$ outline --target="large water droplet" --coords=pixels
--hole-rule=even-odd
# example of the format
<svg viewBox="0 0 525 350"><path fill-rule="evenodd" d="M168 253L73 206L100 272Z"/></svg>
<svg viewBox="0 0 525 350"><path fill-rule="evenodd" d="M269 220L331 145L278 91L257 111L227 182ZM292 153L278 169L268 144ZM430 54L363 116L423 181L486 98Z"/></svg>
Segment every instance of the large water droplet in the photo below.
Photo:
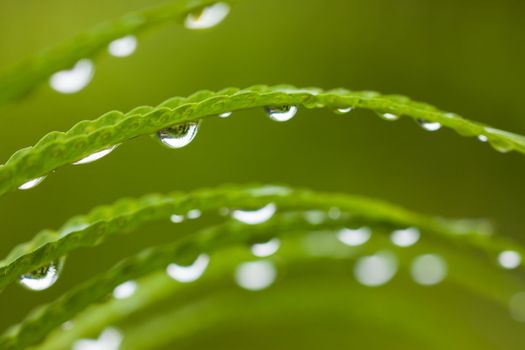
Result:
<svg viewBox="0 0 525 350"><path fill-rule="evenodd" d="M374 287L383 285L390 281L393 278L397 271L397 262L394 256L390 253L377 253L377 254L360 258L356 263L354 270L355 278L362 284L366 286Z"/></svg>
<svg viewBox="0 0 525 350"><path fill-rule="evenodd" d="M485 135L478 135L478 137L477 137L480 142L486 142L488 141L488 137Z"/></svg>
<svg viewBox="0 0 525 350"><path fill-rule="evenodd" d="M92 61L88 59L79 60L72 69L60 71L52 75L49 82L51 87L57 91L66 94L76 93L86 87L92 79L94 72L94 66Z"/></svg>
<svg viewBox="0 0 525 350"><path fill-rule="evenodd" d="M337 234L338 239L343 243L349 246L357 246L361 245L365 243L370 239L372 232L368 227L360 227L362 228L354 229L344 228L340 230Z"/></svg>
<svg viewBox="0 0 525 350"><path fill-rule="evenodd" d="M254 256L259 257L267 257L272 255L276 253L280 247L281 243L279 239L275 238L268 241L269 242L259 243L253 244L251 247L251 251Z"/></svg>
<svg viewBox="0 0 525 350"><path fill-rule="evenodd" d="M381 118L388 121L395 121L399 119L399 116L395 114L391 113L382 113L384 114L380 114Z"/></svg>
<svg viewBox="0 0 525 350"><path fill-rule="evenodd" d="M272 218L275 213L277 208L274 203L270 203L265 206L259 209L250 211L240 210L234 210L231 215L236 220L246 224L253 225L260 224L265 222Z"/></svg>
<svg viewBox="0 0 525 350"><path fill-rule="evenodd" d="M63 263L63 259L59 259L28 273L24 274L20 276L19 283L26 288L31 290L38 291L44 290L52 286L57 280L59 276L62 269Z"/></svg>
<svg viewBox="0 0 525 350"><path fill-rule="evenodd" d="M235 274L235 280L239 286L247 290L256 291L262 290L268 288L275 281L277 274L276 268L271 262L265 261L258 261L254 262L248 262L240 264L237 268Z"/></svg>
<svg viewBox="0 0 525 350"><path fill-rule="evenodd" d="M137 45L137 41L136 37L132 35L130 35L117 39L111 42L108 46L108 50L110 54L116 57L126 57L132 54L136 49Z"/></svg>
<svg viewBox="0 0 525 350"><path fill-rule="evenodd" d="M189 283L194 281L201 277L205 271L209 263L209 256L206 254L201 254L197 258L192 265L186 266L182 266L174 263L169 265L166 269L167 274L172 278L177 281L183 283Z"/></svg>
<svg viewBox="0 0 525 350"><path fill-rule="evenodd" d="M414 281L422 285L434 285L439 283L446 277L447 271L447 263L441 256L433 254L427 254L416 257L412 263L411 268L411 274Z"/></svg>
<svg viewBox="0 0 525 350"><path fill-rule="evenodd" d="M72 349L75 350L117 350L119 349L123 339L122 333L116 328L108 327L101 333L98 339L80 339L74 342Z"/></svg>
<svg viewBox="0 0 525 350"><path fill-rule="evenodd" d="M230 7L227 3L219 2L212 5L204 7L200 11L188 14L185 20L185 24L186 28L191 29L205 29L213 27L217 25L223 21L230 11Z"/></svg>
<svg viewBox="0 0 525 350"><path fill-rule="evenodd" d="M439 122L434 122L421 119L417 120L417 121L423 129L427 130L428 131L435 131L439 130L442 126Z"/></svg>
<svg viewBox="0 0 525 350"><path fill-rule="evenodd" d="M171 148L181 148L186 146L192 142L196 135L199 129L200 121L190 122L179 124L169 128L161 130L157 132L157 136L162 143L167 146Z"/></svg>
<svg viewBox="0 0 525 350"><path fill-rule="evenodd" d="M27 190L35 187L41 183L47 176L43 176L30 180L23 184L18 187L18 189L23 190Z"/></svg>
<svg viewBox="0 0 525 350"><path fill-rule="evenodd" d="M501 266L506 269L514 269L518 267L521 263L522 258L520 254L518 252L511 250L507 250L502 252L501 252L498 257L498 261Z"/></svg>
<svg viewBox="0 0 525 350"><path fill-rule="evenodd" d="M390 237L391 241L396 245L400 247L408 247L414 245L418 241L420 237L420 233L418 229L413 227L402 229L393 231Z"/></svg>
<svg viewBox="0 0 525 350"><path fill-rule="evenodd" d="M92 154L85 157L78 161L73 163L73 165L77 165L90 163L100 159L104 157L113 151L118 145L114 145L110 147L96 152Z"/></svg>
<svg viewBox="0 0 525 350"><path fill-rule="evenodd" d="M183 222L185 218L184 215L182 215L174 214L170 216L170 221L174 223L179 223Z"/></svg>
<svg viewBox="0 0 525 350"><path fill-rule="evenodd" d="M271 119L278 122L285 122L293 118L296 114L298 110L297 106L292 105L290 106L285 106L277 107L273 106L265 107L265 111L270 118Z"/></svg>
<svg viewBox="0 0 525 350"><path fill-rule="evenodd" d="M114 298L119 299L125 299L129 298L134 295L138 287L138 286L137 282L133 281L128 281L121 284L114 288L113 293L112 293Z"/></svg>
<svg viewBox="0 0 525 350"><path fill-rule="evenodd" d="M219 114L219 117L222 118L227 118L231 116L232 114L232 112L226 112Z"/></svg>

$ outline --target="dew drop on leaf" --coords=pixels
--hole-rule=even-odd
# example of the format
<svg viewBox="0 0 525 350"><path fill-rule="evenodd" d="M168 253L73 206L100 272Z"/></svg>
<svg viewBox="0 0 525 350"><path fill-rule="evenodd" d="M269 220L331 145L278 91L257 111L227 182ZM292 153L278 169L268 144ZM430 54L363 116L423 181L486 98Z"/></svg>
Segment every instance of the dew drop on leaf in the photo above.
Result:
<svg viewBox="0 0 525 350"><path fill-rule="evenodd" d="M382 113L384 114L380 114L380 117L385 120L390 121L395 121L399 119L399 116L395 114L391 113Z"/></svg>
<svg viewBox="0 0 525 350"><path fill-rule="evenodd" d="M290 106L285 106L277 107L273 106L265 107L265 111L270 118L271 119L278 122L284 122L288 121L293 118L296 114L298 110L297 106L292 105Z"/></svg>
<svg viewBox="0 0 525 350"><path fill-rule="evenodd" d="M239 286L245 289L253 291L257 291L265 289L272 285L276 278L277 274L276 268L271 262L265 261L256 261L254 262L248 262L240 264L237 268L235 274L235 280Z"/></svg>
<svg viewBox="0 0 525 350"><path fill-rule="evenodd" d="M353 109L352 107L347 107L345 108L339 108L335 110L335 113L338 114L343 115L341 114L346 114L350 113Z"/></svg>
<svg viewBox="0 0 525 350"><path fill-rule="evenodd" d="M176 125L166 129L161 130L157 132L157 136L161 142L165 145L170 148L182 148L190 144L195 137L199 129L200 121L190 122Z"/></svg>
<svg viewBox="0 0 525 350"><path fill-rule="evenodd" d="M92 154L85 157L78 161L73 163L73 165L87 164L95 161L100 159L104 157L113 151L118 145L114 145L110 147L96 152Z"/></svg>
<svg viewBox="0 0 525 350"><path fill-rule="evenodd" d="M136 37L132 35L130 35L117 39L111 42L108 46L108 51L112 56L119 57L126 57L131 55L136 49L137 45L137 41Z"/></svg>
<svg viewBox="0 0 525 350"><path fill-rule="evenodd" d="M503 268L508 269L513 269L518 267L521 263L522 258L520 254L518 252L511 250L507 250L502 252L498 255L498 262Z"/></svg>
<svg viewBox="0 0 525 350"><path fill-rule="evenodd" d="M420 233L418 229L413 227L402 229L393 231L390 237L391 241L396 245L400 247L408 247L414 245L418 241L420 237Z"/></svg>
<svg viewBox="0 0 525 350"><path fill-rule="evenodd" d="M131 280L121 284L114 288L113 293L112 293L114 298L116 299L120 299L120 300L129 298L134 295L138 287L138 286L137 282Z"/></svg>
<svg viewBox="0 0 525 350"><path fill-rule="evenodd" d="M254 256L259 257L268 257L276 253L280 247L281 243L279 239L278 238L274 238L264 243L257 243L252 245L251 247L251 251Z"/></svg>
<svg viewBox="0 0 525 350"><path fill-rule="evenodd" d="M188 14L185 20L185 24L186 28L191 29L205 29L213 27L219 24L226 18L230 11L230 7L227 3L220 2L207 6L196 12Z"/></svg>
<svg viewBox="0 0 525 350"><path fill-rule="evenodd" d="M250 211L246 210L234 210L231 215L236 220L246 224L253 225L260 224L265 222L272 218L275 213L277 208L274 203L270 203L265 206L259 209Z"/></svg>
<svg viewBox="0 0 525 350"><path fill-rule="evenodd" d="M435 254L424 254L426 255L421 255L415 258L411 266L411 273L412 277L416 283L423 285L434 285L439 283L446 277L447 273L447 264L445 260L440 256Z"/></svg>
<svg viewBox="0 0 525 350"><path fill-rule="evenodd" d="M123 339L122 333L116 328L108 327L101 333L98 339L80 339L74 342L72 349L75 350L119 350Z"/></svg>
<svg viewBox="0 0 525 350"><path fill-rule="evenodd" d="M344 244L350 246L359 246L365 243L370 239L372 232L368 227L363 227L355 229L344 228L338 231L337 238Z"/></svg>
<svg viewBox="0 0 525 350"><path fill-rule="evenodd" d="M35 270L20 276L19 283L24 287L31 290L38 291L44 290L52 286L57 280L59 276L62 269L64 259L63 258L56 261L50 263Z"/></svg>
<svg viewBox="0 0 525 350"><path fill-rule="evenodd" d="M51 87L55 90L61 93L68 94L76 93L86 87L92 79L94 72L94 65L92 61L88 59L81 59L69 70L62 70L52 75L49 81Z"/></svg>
<svg viewBox="0 0 525 350"><path fill-rule="evenodd" d="M478 135L478 137L477 137L480 142L486 142L488 141L488 137L485 135Z"/></svg>
<svg viewBox="0 0 525 350"><path fill-rule="evenodd" d="M188 266L184 266L173 263L169 265L166 269L167 274L173 279L179 282L184 283L189 283L195 281L202 276L206 269L209 263L210 257L206 254L200 254L197 258L192 264Z"/></svg>
<svg viewBox="0 0 525 350"><path fill-rule="evenodd" d="M23 184L18 187L18 189L22 190L26 190L31 189L35 187L41 183L47 176L43 176L30 180Z"/></svg>
<svg viewBox="0 0 525 350"><path fill-rule="evenodd" d="M227 118L231 116L232 114L232 112L225 112L221 114L219 114L220 119L221 118Z"/></svg>
<svg viewBox="0 0 525 350"><path fill-rule="evenodd" d="M438 122L433 122L421 119L417 120L418 124L424 129L428 131L436 131L440 129L441 129L442 125Z"/></svg>
<svg viewBox="0 0 525 350"><path fill-rule="evenodd" d="M374 255L362 257L357 260L354 270L354 274L358 282L366 286L373 287L384 285L390 281L395 275L397 271L397 262L393 254L386 252L381 252Z"/></svg>

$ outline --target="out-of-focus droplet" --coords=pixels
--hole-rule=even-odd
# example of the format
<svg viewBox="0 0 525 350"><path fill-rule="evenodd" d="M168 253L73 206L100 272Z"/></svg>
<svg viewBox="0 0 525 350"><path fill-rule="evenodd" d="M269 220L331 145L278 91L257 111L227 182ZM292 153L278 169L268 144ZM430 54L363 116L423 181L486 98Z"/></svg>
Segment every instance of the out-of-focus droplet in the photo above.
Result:
<svg viewBox="0 0 525 350"><path fill-rule="evenodd" d="M68 94L76 93L86 87L91 82L94 72L94 65L92 61L88 59L79 60L72 69L60 71L52 75L49 82L51 87L55 90L61 93Z"/></svg>
<svg viewBox="0 0 525 350"><path fill-rule="evenodd" d="M411 268L411 275L415 282L422 285L434 285L439 283L446 277L447 273L447 264L445 260L440 256L435 254L427 254L416 257L412 263Z"/></svg>
<svg viewBox="0 0 525 350"><path fill-rule="evenodd" d="M184 147L191 143L195 137L198 131L200 123L199 121L195 122L190 122L179 124L169 128L161 130L157 132L157 136L161 142L165 145L170 148L175 148L175 149Z"/></svg>
<svg viewBox="0 0 525 350"><path fill-rule="evenodd" d="M253 225L260 224L265 222L272 218L275 213L277 209L276 205L274 203L270 203L259 209L255 210L235 210L230 214L236 220L246 224Z"/></svg>
<svg viewBox="0 0 525 350"><path fill-rule="evenodd" d="M391 241L396 245L400 247L408 247L414 245L418 241L420 237L420 233L418 229L413 227L402 229L393 231L390 237Z"/></svg>
<svg viewBox="0 0 525 350"><path fill-rule="evenodd" d="M198 219L202 214L201 210L197 209L193 209L189 211L188 211L186 215L187 218L191 220Z"/></svg>
<svg viewBox="0 0 525 350"><path fill-rule="evenodd" d="M185 20L185 24L186 28L191 29L205 29L213 27L219 24L226 18L230 11L230 7L227 3L219 2L214 4L207 6L196 12L188 14Z"/></svg>
<svg viewBox="0 0 525 350"><path fill-rule="evenodd" d="M373 287L384 285L390 281L395 275L397 271L397 260L393 254L386 252L381 252L374 255L362 257L357 260L354 270L354 274L358 282L366 286Z"/></svg>
<svg viewBox="0 0 525 350"><path fill-rule="evenodd" d="M174 223L180 223L184 221L185 217L182 215L180 215L174 214L170 216L170 221Z"/></svg>
<svg viewBox="0 0 525 350"><path fill-rule="evenodd" d="M28 273L24 274L20 276L19 283L24 287L30 290L39 291L47 289L53 285L57 280L60 275L63 265L63 259L59 259Z"/></svg>
<svg viewBox="0 0 525 350"><path fill-rule="evenodd" d="M280 247L281 243L279 239L275 238L263 243L257 243L252 245L251 247L251 251L254 256L259 257L267 257L272 255L276 253Z"/></svg>
<svg viewBox="0 0 525 350"><path fill-rule="evenodd" d="M486 142L488 141L488 137L485 135L479 135L478 138L479 141L482 142Z"/></svg>
<svg viewBox="0 0 525 350"><path fill-rule="evenodd" d="M183 266L173 263L169 265L166 269L167 274L173 279L179 282L184 283L189 283L195 281L203 275L205 271L208 266L210 258L207 254L200 254L194 263L188 266Z"/></svg>
<svg viewBox="0 0 525 350"><path fill-rule="evenodd" d="M502 252L501 252L498 257L498 261L501 266L506 269L514 269L518 267L521 263L522 259L521 254L515 251L511 250L507 250Z"/></svg>
<svg viewBox="0 0 525 350"><path fill-rule="evenodd" d="M360 227L362 228L354 229L344 228L340 230L337 234L338 240L346 245L351 246L357 246L361 245L365 243L370 239L372 232L368 227Z"/></svg>
<svg viewBox="0 0 525 350"><path fill-rule="evenodd" d="M113 151L118 145L114 145L112 146L107 148L96 152L90 155L85 157L78 161L73 163L73 165L77 165L90 163L100 159L104 157Z"/></svg>
<svg viewBox="0 0 525 350"><path fill-rule="evenodd" d="M133 281L128 281L121 284L114 288L113 293L112 293L114 298L119 299L125 299L129 298L134 295L138 287L138 286L137 282Z"/></svg>
<svg viewBox="0 0 525 350"><path fill-rule="evenodd" d="M41 183L47 176L42 176L37 178L36 178L26 182L18 187L18 189L22 190L26 190L31 189L35 187Z"/></svg>
<svg viewBox="0 0 525 350"><path fill-rule="evenodd" d="M350 113L353 109L352 107L348 107L344 108L339 108L335 110L335 113L341 115Z"/></svg>
<svg viewBox="0 0 525 350"><path fill-rule="evenodd" d="M265 289L272 285L276 278L277 274L276 268L271 262L265 261L256 261L254 262L248 262L240 264L237 268L235 274L235 280L239 286L245 289L253 291L257 291Z"/></svg>
<svg viewBox="0 0 525 350"><path fill-rule="evenodd" d="M381 116L381 118L388 121L395 121L399 119L399 116L395 114L391 113L383 113L379 115Z"/></svg>
<svg viewBox="0 0 525 350"><path fill-rule="evenodd" d="M111 42L108 46L108 51L112 56L119 57L126 57L131 55L136 50L137 46L137 38L133 35L129 35L124 37L117 39Z"/></svg>
<svg viewBox="0 0 525 350"><path fill-rule="evenodd" d="M122 333L117 329L112 327L108 327L101 333L98 339L80 339L74 342L72 349L75 350L119 350L123 339Z"/></svg>
<svg viewBox="0 0 525 350"><path fill-rule="evenodd" d="M296 114L298 110L299 109L295 106L291 105L292 106L283 106L277 107L273 106L265 107L265 111L269 117L271 119L278 122L284 122L288 121L293 118Z"/></svg>
<svg viewBox="0 0 525 350"><path fill-rule="evenodd" d="M417 121L422 128L428 131L436 131L440 129L441 129L442 125L438 122L433 122L421 119L420 119Z"/></svg>
<svg viewBox="0 0 525 350"><path fill-rule="evenodd" d="M219 117L222 118L227 118L231 116L232 114L232 112L226 112L219 114Z"/></svg>

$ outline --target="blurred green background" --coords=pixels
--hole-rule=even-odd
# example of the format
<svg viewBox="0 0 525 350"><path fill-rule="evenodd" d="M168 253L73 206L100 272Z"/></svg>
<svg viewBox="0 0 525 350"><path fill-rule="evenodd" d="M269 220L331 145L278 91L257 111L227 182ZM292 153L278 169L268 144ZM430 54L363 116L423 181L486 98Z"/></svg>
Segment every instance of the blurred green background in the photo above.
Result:
<svg viewBox="0 0 525 350"><path fill-rule="evenodd" d="M43 85L27 100L0 109L0 164L18 149L33 144L49 130L66 130L81 119L92 119L111 109L126 110L145 104L154 105L171 96L190 94L198 90L280 83L327 88L367 89L404 95L516 133L525 133L523 98L525 75L525 25L525 2L517 0L479 1L381 0L243 0L234 5L228 19L210 31L189 31L179 23L166 24L140 36L137 52L129 58L117 58L104 54L97 61L93 83L76 95L62 95ZM269 182L383 198L418 211L450 217L489 218L499 231L523 241L525 219L525 160L518 154L499 154L487 145L444 130L428 134L409 119L390 124L363 110L341 118L326 110L300 111L295 119L283 125L270 121L260 109L236 113L229 119L212 118L204 123L193 144L182 150L167 150L148 137L131 141L97 163L60 169L34 190L10 193L0 200L0 255L5 256L13 246L29 239L42 228L56 228L69 217L121 197L176 190L187 190L226 183ZM127 12L163 2L135 0L119 1L5 0L0 3L0 67L6 68L43 48L56 44L105 20L115 18ZM148 245L168 241L174 230L168 223L160 223L127 237L114 239L99 249L86 249L70 255L61 280L49 292L35 293L13 286L0 296L0 325L2 329L21 318L36 305L52 299L79 282L106 269L121 258ZM407 284L406 294L431 297L467 319L476 319L472 327L488 338L488 349L520 349L525 340L525 326L512 321L506 311L445 284L437 292ZM354 337L357 343L374 340L357 325L339 333L319 325L322 340ZM282 346L303 335L292 327L279 337ZM374 291L379 304L395 302ZM229 332L215 336L226 344ZM314 341L304 342L303 347L317 348ZM264 331L252 330L254 336L264 336ZM385 339L396 340L396 335L384 334ZM228 348L247 348L238 343Z"/></svg>

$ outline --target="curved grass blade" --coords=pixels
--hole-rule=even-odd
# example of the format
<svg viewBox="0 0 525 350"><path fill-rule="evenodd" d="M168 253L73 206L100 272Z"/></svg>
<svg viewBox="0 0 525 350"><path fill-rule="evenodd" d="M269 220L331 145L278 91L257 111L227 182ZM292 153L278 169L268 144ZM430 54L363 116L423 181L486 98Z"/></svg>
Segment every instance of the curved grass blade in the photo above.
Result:
<svg viewBox="0 0 525 350"><path fill-rule="evenodd" d="M140 136L153 134L159 130L181 123L218 115L228 112L251 108L280 105L301 105L307 108L319 108L326 107L334 110L347 107L362 108L381 113L388 113L439 123L456 131L462 135L475 137L484 136L495 148L507 151L514 150L525 154L525 137L492 128L479 123L469 121L458 116L440 111L431 106L412 101L405 97L395 96L385 96L372 92L353 92L341 89L324 92L318 89L299 89L289 86L268 87L264 86L255 86L241 90L232 88L217 92L201 91L187 98L172 98L155 107L145 106L136 108L126 113L116 111L110 112L95 120L80 122L67 132L53 132L45 136L34 146L23 149L15 153L0 169L0 195L13 190L26 182L46 175L58 168L75 162L94 153Z"/></svg>
<svg viewBox="0 0 525 350"><path fill-rule="evenodd" d="M39 84L46 80L55 72L72 67L75 63L81 59L93 57L105 50L109 43L124 36L139 33L158 25L172 21L182 21L182 17L186 14L199 9L204 6L217 2L212 0L177 0L155 7L126 14L119 19L100 24L89 31L80 34L61 44L43 51L37 55L21 62L4 73L0 75L0 105L10 102L23 97L32 91Z"/></svg>

